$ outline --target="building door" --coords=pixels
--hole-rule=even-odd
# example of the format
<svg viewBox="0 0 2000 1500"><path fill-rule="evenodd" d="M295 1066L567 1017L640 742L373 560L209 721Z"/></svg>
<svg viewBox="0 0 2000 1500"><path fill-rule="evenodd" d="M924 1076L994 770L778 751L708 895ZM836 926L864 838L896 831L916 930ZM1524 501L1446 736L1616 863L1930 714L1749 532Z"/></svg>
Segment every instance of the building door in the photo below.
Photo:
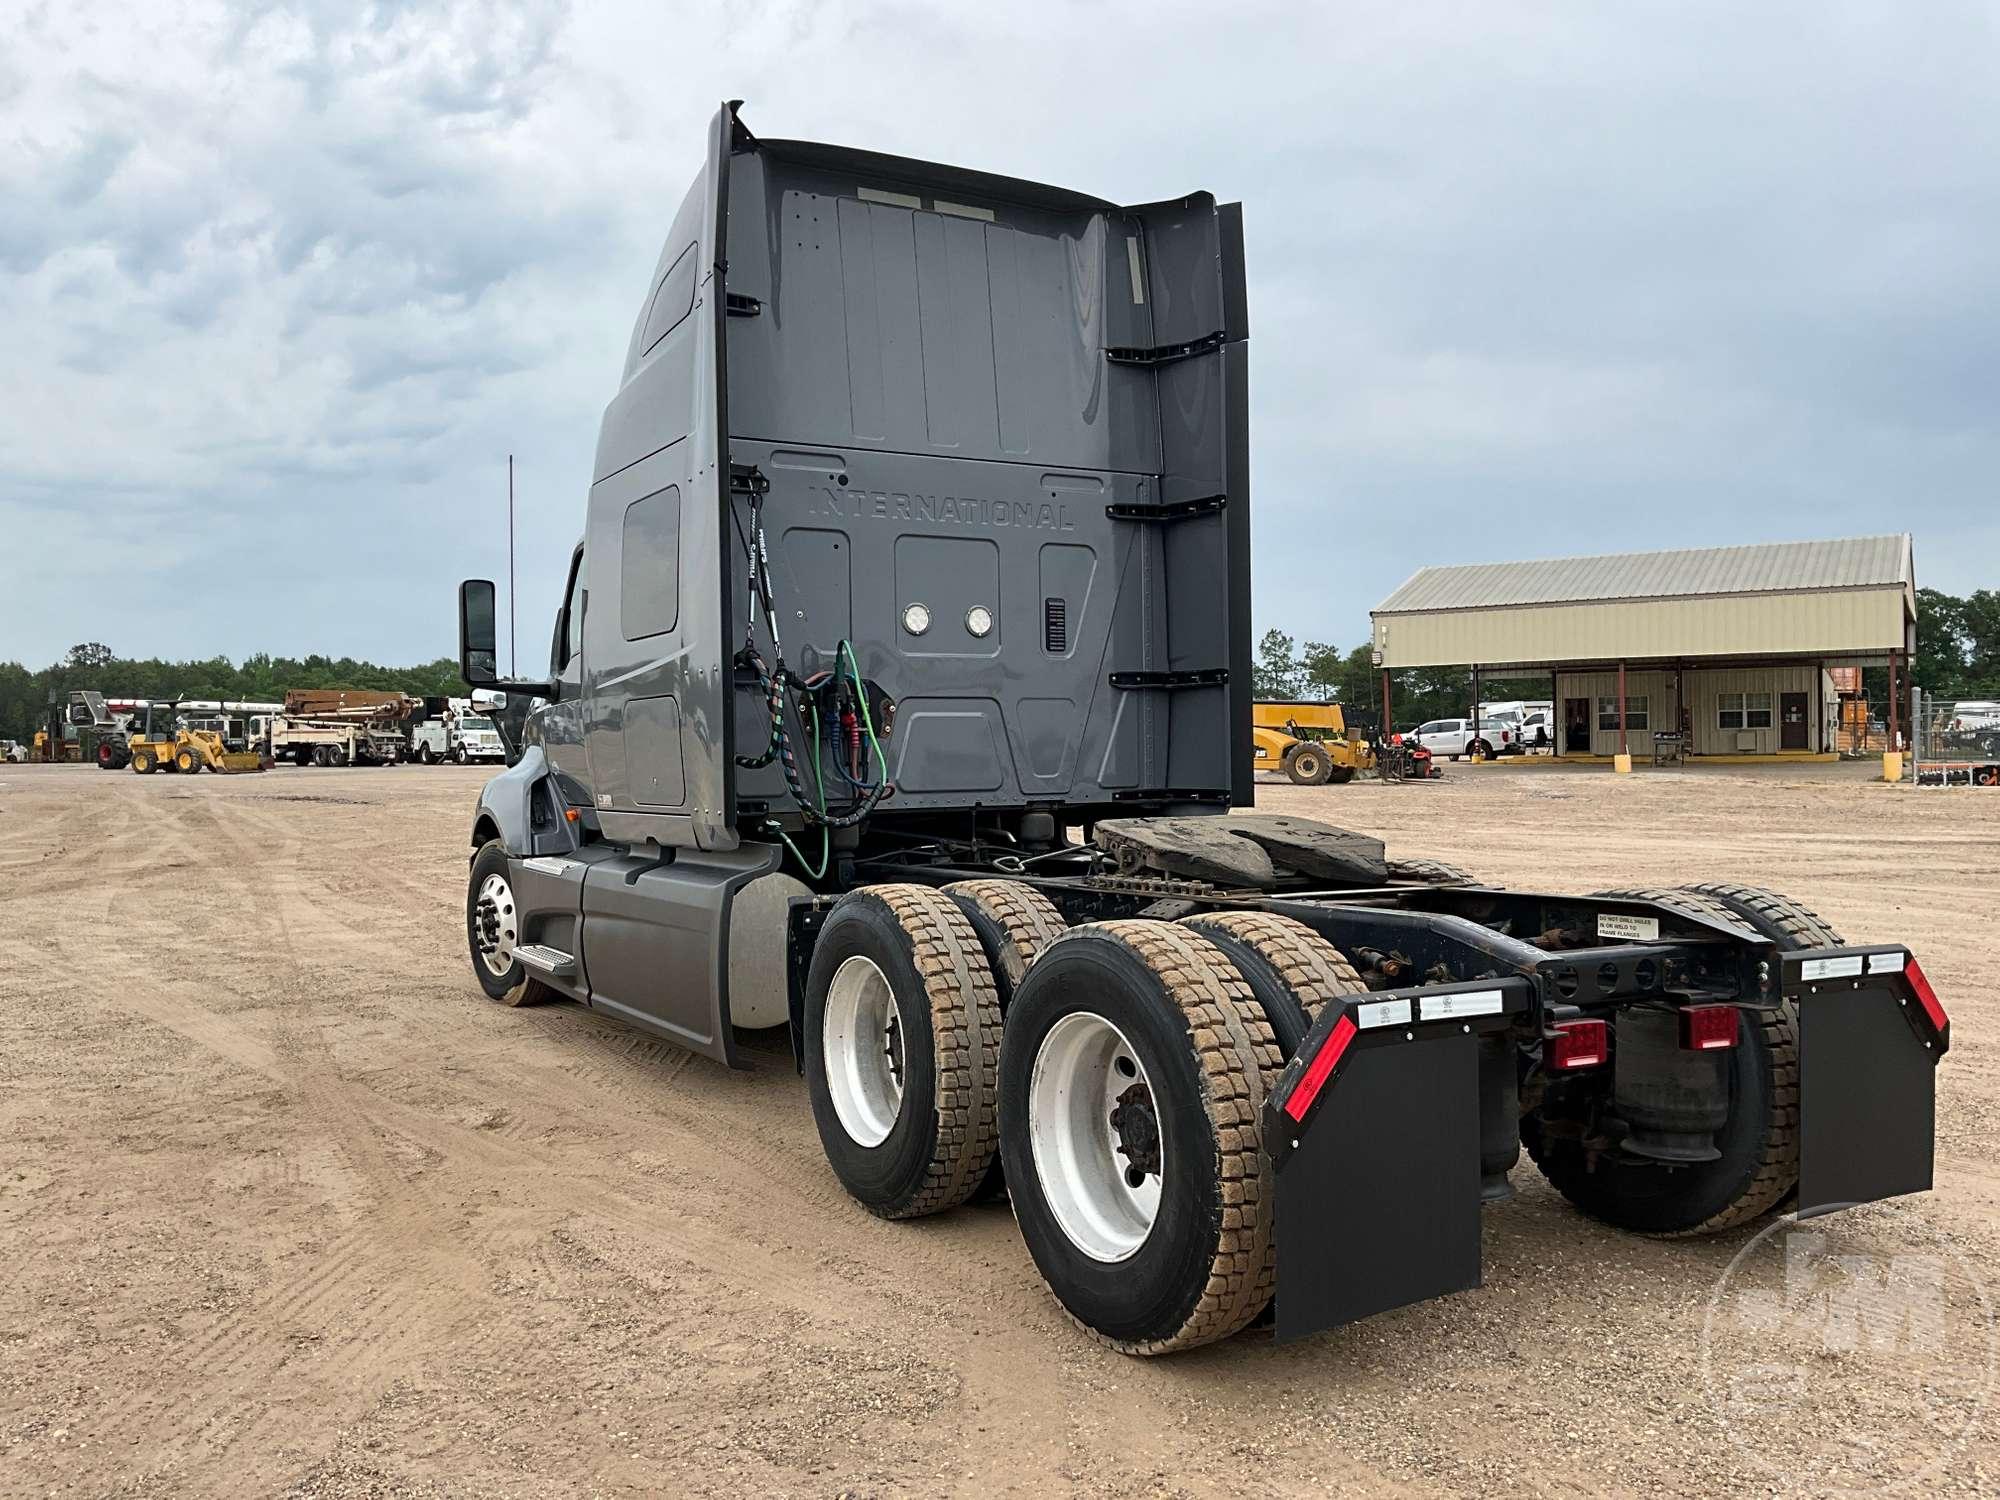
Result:
<svg viewBox="0 0 2000 1500"><path fill-rule="evenodd" d="M1809 750L1808 707L1808 694L1804 692L1785 692L1780 695L1781 719L1781 750Z"/></svg>
<svg viewBox="0 0 2000 1500"><path fill-rule="evenodd" d="M1591 699L1571 697L1564 700L1563 753L1587 754L1591 752Z"/></svg>

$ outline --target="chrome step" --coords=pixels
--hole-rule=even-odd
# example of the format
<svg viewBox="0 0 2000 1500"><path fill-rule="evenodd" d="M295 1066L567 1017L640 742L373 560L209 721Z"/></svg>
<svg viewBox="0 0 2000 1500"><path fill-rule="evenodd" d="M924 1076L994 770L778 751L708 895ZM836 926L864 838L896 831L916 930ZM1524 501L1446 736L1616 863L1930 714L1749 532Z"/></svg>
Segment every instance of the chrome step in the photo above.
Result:
<svg viewBox="0 0 2000 1500"><path fill-rule="evenodd" d="M560 950L544 945L522 945L514 950L515 955L525 966L552 977L569 977L575 975L577 964L573 956Z"/></svg>

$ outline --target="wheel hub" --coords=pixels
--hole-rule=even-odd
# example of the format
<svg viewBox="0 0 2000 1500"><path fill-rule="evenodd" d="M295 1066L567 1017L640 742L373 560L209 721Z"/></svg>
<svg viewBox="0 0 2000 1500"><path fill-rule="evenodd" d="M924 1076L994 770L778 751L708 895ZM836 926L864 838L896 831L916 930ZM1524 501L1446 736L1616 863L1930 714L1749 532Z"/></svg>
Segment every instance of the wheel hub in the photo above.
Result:
<svg viewBox="0 0 2000 1500"><path fill-rule="evenodd" d="M1080 1252L1100 1262L1118 1263L1134 1255L1148 1239L1157 1215L1167 1160L1158 1104L1144 1065L1123 1032L1105 1016L1081 1010L1061 1017L1043 1038L1037 1052L1029 1092L1029 1140L1038 1179L1051 1212L1065 1236Z"/></svg>
<svg viewBox="0 0 2000 1500"><path fill-rule="evenodd" d="M482 883L475 901L473 919L474 946L487 970L497 978L512 970L519 932L512 890L504 876L495 874L487 877Z"/></svg>
<svg viewBox="0 0 2000 1500"><path fill-rule="evenodd" d="M1158 1174L1162 1163L1161 1140L1155 1106L1151 1093L1144 1083L1135 1082L1120 1095L1108 1118L1118 1137L1117 1152L1126 1159L1125 1175L1129 1187L1140 1186L1132 1178Z"/></svg>
<svg viewBox="0 0 2000 1500"><path fill-rule="evenodd" d="M862 1147L878 1147L892 1132L899 1116L905 1083L904 1031L891 984L884 971L866 956L855 954L840 963L828 988L820 1039L822 1063L835 1112L845 1133Z"/></svg>

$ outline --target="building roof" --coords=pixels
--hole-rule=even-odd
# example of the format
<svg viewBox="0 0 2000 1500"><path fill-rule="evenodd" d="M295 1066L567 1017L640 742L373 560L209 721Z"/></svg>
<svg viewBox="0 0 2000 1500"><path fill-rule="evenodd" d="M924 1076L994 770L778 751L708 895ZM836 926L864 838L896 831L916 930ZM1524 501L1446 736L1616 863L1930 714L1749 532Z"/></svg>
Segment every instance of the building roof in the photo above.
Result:
<svg viewBox="0 0 2000 1500"><path fill-rule="evenodd" d="M1907 533L1868 537L1422 568L1374 609L1376 614L1626 600L1909 586L1913 585L1912 543Z"/></svg>

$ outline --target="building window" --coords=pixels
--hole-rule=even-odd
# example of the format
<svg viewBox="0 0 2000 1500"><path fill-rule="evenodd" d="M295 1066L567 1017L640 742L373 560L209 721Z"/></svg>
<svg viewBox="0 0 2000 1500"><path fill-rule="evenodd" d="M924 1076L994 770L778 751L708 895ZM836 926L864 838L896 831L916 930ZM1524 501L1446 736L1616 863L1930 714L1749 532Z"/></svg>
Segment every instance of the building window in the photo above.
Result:
<svg viewBox="0 0 2000 1500"><path fill-rule="evenodd" d="M1649 697L1644 694L1626 698L1626 722L1628 730L1643 731L1649 728ZM1600 731L1616 732L1620 728L1619 720L1618 699L1614 696L1600 696L1597 700L1597 726Z"/></svg>
<svg viewBox="0 0 2000 1500"><path fill-rule="evenodd" d="M1748 729L1769 729L1773 725L1771 694L1767 692L1723 692L1718 695L1718 728L1725 730Z"/></svg>

